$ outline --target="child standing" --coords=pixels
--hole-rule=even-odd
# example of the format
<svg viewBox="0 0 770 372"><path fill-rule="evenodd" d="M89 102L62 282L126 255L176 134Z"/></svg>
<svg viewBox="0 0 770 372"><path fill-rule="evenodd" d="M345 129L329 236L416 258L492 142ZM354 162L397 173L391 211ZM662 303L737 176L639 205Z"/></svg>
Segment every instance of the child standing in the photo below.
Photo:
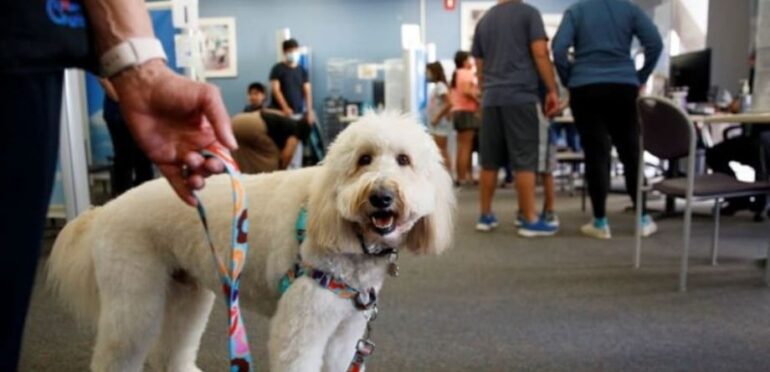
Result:
<svg viewBox="0 0 770 372"><path fill-rule="evenodd" d="M448 151L448 138L452 131L452 124L450 120L451 114L451 104L449 98L449 89L445 73L442 65L438 62L434 62L427 65L426 75L428 82L436 84L431 92L427 110L428 131L429 131L440 150L444 160L444 164L447 169L451 169L451 162Z"/></svg>

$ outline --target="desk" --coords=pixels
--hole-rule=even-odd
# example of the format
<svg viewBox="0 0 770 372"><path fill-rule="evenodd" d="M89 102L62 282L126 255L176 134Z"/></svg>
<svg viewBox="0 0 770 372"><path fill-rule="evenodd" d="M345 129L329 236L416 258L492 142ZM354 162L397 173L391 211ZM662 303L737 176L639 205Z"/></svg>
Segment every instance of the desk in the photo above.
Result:
<svg viewBox="0 0 770 372"><path fill-rule="evenodd" d="M690 119L695 123L714 124L732 123L733 124L741 123L760 124L770 124L770 112L761 112L759 113L750 113L730 114L720 113L712 115L689 115ZM552 119L553 123L569 124L574 123L574 117L570 116L560 116Z"/></svg>
<svg viewBox="0 0 770 372"><path fill-rule="evenodd" d="M702 115L691 115L690 117L693 122L708 124L718 124L727 123L736 124L740 123L761 124L770 124L770 112L762 112L760 113L725 114L721 113L706 116Z"/></svg>

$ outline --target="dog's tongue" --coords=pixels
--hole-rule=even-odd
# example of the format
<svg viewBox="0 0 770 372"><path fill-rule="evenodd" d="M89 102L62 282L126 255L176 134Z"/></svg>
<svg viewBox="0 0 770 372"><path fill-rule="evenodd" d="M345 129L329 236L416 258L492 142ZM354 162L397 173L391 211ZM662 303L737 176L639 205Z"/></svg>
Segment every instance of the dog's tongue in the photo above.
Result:
<svg viewBox="0 0 770 372"><path fill-rule="evenodd" d="M375 226L375 227L383 229L384 228L388 228L392 225L394 221L394 217L392 215L388 215L386 216L374 216L372 217L372 221Z"/></svg>

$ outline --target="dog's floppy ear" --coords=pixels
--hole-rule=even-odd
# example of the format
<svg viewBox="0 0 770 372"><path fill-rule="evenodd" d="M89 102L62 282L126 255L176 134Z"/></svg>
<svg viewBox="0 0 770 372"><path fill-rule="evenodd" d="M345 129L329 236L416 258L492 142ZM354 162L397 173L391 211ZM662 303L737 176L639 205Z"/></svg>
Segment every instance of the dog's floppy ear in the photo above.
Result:
<svg viewBox="0 0 770 372"><path fill-rule="evenodd" d="M454 216L456 201L451 177L440 160L436 160L429 170L430 181L434 183L435 195L435 207L433 213L424 216L416 222L407 237L407 248L411 251L418 254L439 254L451 245L454 233Z"/></svg>
<svg viewBox="0 0 770 372"><path fill-rule="evenodd" d="M330 176L328 170L324 169L319 182L313 185L316 192L311 193L308 203L308 218L307 233L308 239L311 239L315 245L325 250L332 251L338 250L355 238L345 224L347 223L341 216L336 207L337 196L332 194L335 190L333 177ZM326 192L321 190L329 190Z"/></svg>

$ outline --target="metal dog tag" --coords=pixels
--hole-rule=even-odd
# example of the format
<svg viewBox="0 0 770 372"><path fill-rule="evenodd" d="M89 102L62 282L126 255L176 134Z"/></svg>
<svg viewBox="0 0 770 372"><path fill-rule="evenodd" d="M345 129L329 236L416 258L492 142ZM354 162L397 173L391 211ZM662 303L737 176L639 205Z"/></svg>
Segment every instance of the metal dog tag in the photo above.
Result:
<svg viewBox="0 0 770 372"><path fill-rule="evenodd" d="M399 267L396 262L398 258L398 254L396 253L392 253L389 257L389 261L388 268L387 270L389 275L392 277L398 277L399 273Z"/></svg>

